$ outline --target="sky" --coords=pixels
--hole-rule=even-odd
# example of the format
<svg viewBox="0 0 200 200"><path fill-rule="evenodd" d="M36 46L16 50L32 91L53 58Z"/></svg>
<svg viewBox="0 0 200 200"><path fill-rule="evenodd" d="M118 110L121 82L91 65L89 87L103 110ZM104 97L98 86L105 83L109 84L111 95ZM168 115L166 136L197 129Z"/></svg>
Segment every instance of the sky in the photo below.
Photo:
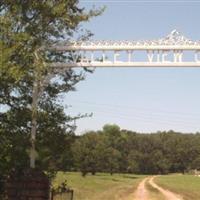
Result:
<svg viewBox="0 0 200 200"><path fill-rule="evenodd" d="M86 79L77 85L77 91L69 93L63 97L63 102L64 106L71 105L64 111L68 114L75 115L81 113L93 113L92 117L81 119L76 122L77 127L77 134L82 134L87 131L92 130L101 130L104 124L117 124L123 129L133 130L133 131L149 133L151 132L172 130L187 133L200 131L200 68L102 68L104 69L96 68L93 74L87 74ZM200 1L126 1L102 1L87 1L81 0L80 5L87 8L106 6L106 10L101 16L91 19L89 22L82 24L83 28L89 29L94 35L92 39L97 40L124 40L157 39L162 38L169 34L172 30L176 29L192 40L200 40L200 30L199 26L200 12Z"/></svg>

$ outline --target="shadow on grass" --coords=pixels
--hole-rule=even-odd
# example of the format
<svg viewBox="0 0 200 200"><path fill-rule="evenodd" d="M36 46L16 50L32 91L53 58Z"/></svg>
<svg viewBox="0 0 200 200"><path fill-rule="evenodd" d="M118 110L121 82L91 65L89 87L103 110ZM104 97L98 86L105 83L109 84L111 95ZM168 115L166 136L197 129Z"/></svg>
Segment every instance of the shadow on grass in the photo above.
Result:
<svg viewBox="0 0 200 200"><path fill-rule="evenodd" d="M139 177L127 175L124 175L123 178L134 179L138 179Z"/></svg>

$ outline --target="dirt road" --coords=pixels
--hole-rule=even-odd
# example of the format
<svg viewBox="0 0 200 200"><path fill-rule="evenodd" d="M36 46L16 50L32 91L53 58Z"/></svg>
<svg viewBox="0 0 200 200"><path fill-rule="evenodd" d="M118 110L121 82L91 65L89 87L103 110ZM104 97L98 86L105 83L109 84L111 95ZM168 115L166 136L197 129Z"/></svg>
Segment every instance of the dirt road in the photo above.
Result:
<svg viewBox="0 0 200 200"><path fill-rule="evenodd" d="M134 200L149 200L148 196L148 192L145 187L145 183L150 179L148 178L146 178L142 180L138 186L136 191L134 195Z"/></svg>
<svg viewBox="0 0 200 200"><path fill-rule="evenodd" d="M153 177L149 179L149 181L150 185L160 191L164 196L166 200L183 200L181 196L174 193L159 186L154 182L154 178L156 177Z"/></svg>
<svg viewBox="0 0 200 200"><path fill-rule="evenodd" d="M174 193L159 186L154 182L155 177L148 177L150 178L146 178L142 180L138 186L133 199L136 200L151 200L150 193L145 186L146 183L148 183L154 188L160 192L166 200L183 200L183 198L181 196Z"/></svg>

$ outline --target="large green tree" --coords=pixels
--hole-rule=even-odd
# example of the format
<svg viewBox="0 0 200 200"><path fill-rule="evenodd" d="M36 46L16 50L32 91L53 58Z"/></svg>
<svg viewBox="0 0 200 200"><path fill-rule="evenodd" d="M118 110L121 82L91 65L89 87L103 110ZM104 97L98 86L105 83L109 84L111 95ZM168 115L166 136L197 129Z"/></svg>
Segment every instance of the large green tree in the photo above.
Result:
<svg viewBox="0 0 200 200"><path fill-rule="evenodd" d="M94 175L96 172L100 170L99 167L99 162L100 156L99 158L100 151L99 153L100 147L100 139L99 135L94 132L88 132L81 137L77 139L73 146L73 152L75 165L77 169L81 171L83 176L90 172Z"/></svg>
<svg viewBox="0 0 200 200"><path fill-rule="evenodd" d="M29 166L30 143L34 141L29 140L31 131L37 132L37 141L36 145L38 161L38 166L46 170L54 168L55 169L62 165L63 161L70 160L67 158L63 158L62 153L69 142L69 135L73 134L74 128L72 122L81 116L70 117L65 114L64 109L59 102L59 96L64 93L75 90L75 86L79 81L84 79L84 73L70 69L50 69L45 63L70 59L70 57L61 53L41 51L45 47L49 46L63 40L69 40L75 37L79 39L87 39L91 34L87 31L81 33L79 28L82 22L88 21L90 18L101 14L102 10L87 10L81 7L78 0L44 0L40 1L30 0L0 0L0 48L1 52L0 63L0 138L2 151L0 153L0 176L3 177L12 169L22 169Z"/></svg>

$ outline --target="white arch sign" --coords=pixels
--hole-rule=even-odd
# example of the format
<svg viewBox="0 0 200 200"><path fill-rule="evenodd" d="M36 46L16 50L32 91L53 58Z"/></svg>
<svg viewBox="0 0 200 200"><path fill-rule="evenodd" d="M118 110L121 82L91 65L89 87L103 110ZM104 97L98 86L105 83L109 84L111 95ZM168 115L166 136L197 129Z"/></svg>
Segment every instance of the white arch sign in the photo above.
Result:
<svg viewBox="0 0 200 200"><path fill-rule="evenodd" d="M61 52L71 53L72 57L71 61L59 63L60 62L52 63L51 62L50 66L55 67L62 67L66 68L79 67L200 67L200 41L193 41L180 34L178 31L174 30L166 37L161 39L155 40L131 41L76 41L64 43L55 45L48 49Z"/></svg>

